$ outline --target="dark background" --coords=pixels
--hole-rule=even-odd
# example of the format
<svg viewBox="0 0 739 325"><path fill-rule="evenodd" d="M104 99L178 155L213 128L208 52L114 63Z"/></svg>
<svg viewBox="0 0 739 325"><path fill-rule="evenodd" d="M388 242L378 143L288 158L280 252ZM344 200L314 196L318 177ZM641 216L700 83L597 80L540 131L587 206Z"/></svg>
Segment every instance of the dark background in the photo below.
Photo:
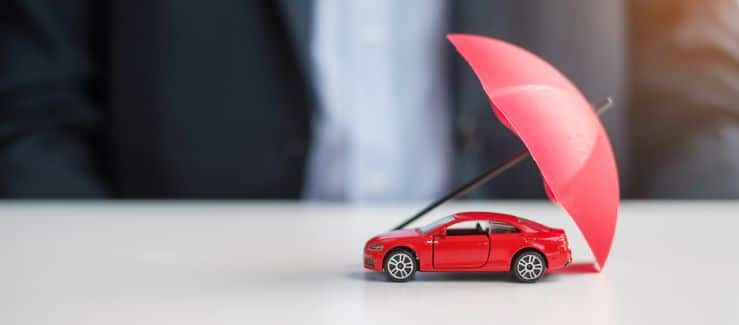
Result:
<svg viewBox="0 0 739 325"><path fill-rule="evenodd" d="M306 157L311 147L310 121L315 99L304 65L311 23L311 1L83 1L9 0L0 4L0 196L8 198L301 198ZM593 103L612 95L618 104L604 119L618 158L623 196L631 198L739 198L739 3L733 0L561 1L492 1L449 2L449 32L469 32L496 37L521 45L552 62L576 83ZM516 139L491 119L484 95L471 72L449 47L450 86L454 92L451 142L455 145L452 184L460 184L521 146ZM469 195L482 198L544 198L536 167L529 162Z"/></svg>

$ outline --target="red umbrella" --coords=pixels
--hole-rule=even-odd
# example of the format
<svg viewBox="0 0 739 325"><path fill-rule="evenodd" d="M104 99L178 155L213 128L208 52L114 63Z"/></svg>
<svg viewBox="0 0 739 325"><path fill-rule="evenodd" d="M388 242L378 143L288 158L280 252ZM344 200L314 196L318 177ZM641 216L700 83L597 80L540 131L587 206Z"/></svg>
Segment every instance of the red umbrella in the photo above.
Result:
<svg viewBox="0 0 739 325"><path fill-rule="evenodd" d="M480 81L496 116L521 139L541 171L547 193L551 200L562 206L573 219L583 234L596 259L595 269L600 270L607 260L614 234L619 203L619 188L617 170L611 144L598 116L579 90L555 68L539 57L521 48L499 40L472 35L456 34L447 37L470 65Z"/></svg>
<svg viewBox="0 0 739 325"><path fill-rule="evenodd" d="M440 205L465 193L476 186L499 175L531 155L541 171L547 196L566 210L582 232L596 259L592 265L581 265L576 271L600 271L607 260L614 234L619 203L619 186L616 166L611 145L603 127L590 105L576 87L556 69L540 58L525 50L502 41L478 36L460 34L447 36L475 72L491 102L494 113L504 124L521 138L526 148L486 171L474 179L428 206L395 228L399 230ZM601 108L607 108L612 103L609 99Z"/></svg>

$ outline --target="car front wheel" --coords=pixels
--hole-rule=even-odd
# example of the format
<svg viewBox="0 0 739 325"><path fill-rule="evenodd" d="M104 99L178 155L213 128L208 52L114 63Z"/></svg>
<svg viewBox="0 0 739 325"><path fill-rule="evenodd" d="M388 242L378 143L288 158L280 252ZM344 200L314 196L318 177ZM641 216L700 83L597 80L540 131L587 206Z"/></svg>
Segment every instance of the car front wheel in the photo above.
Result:
<svg viewBox="0 0 739 325"><path fill-rule="evenodd" d="M417 268L415 256L410 251L403 249L391 252L387 257L385 261L384 270L387 275L389 280L396 282L405 282L410 280L413 276Z"/></svg>
<svg viewBox="0 0 739 325"><path fill-rule="evenodd" d="M537 252L531 251L527 251L517 256L512 266L512 272L518 281L527 283L536 282L543 276L546 268L545 262L543 256Z"/></svg>

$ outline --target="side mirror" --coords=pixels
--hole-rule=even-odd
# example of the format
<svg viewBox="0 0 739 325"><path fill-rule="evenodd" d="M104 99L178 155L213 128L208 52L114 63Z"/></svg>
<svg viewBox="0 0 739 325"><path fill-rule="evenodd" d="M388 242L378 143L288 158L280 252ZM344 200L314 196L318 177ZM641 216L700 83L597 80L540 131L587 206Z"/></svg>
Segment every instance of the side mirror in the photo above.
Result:
<svg viewBox="0 0 739 325"><path fill-rule="evenodd" d="M437 235L439 238L443 238L446 237L446 229L444 229L440 230L437 234Z"/></svg>

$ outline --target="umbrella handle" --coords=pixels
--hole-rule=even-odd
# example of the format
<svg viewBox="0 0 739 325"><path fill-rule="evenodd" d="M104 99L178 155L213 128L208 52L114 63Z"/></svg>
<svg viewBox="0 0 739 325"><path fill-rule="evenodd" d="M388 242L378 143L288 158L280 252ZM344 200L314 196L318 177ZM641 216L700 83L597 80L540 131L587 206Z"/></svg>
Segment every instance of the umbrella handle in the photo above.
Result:
<svg viewBox="0 0 739 325"><path fill-rule="evenodd" d="M487 170L468 182L427 206L420 211L404 221L392 230L400 230L433 210L444 203L454 199L468 192L479 185L496 177L511 168L515 166L526 158L530 156L529 151L524 148L497 165ZM611 108L614 103L612 97L608 97L597 105L595 110L598 115L602 115L606 111Z"/></svg>

